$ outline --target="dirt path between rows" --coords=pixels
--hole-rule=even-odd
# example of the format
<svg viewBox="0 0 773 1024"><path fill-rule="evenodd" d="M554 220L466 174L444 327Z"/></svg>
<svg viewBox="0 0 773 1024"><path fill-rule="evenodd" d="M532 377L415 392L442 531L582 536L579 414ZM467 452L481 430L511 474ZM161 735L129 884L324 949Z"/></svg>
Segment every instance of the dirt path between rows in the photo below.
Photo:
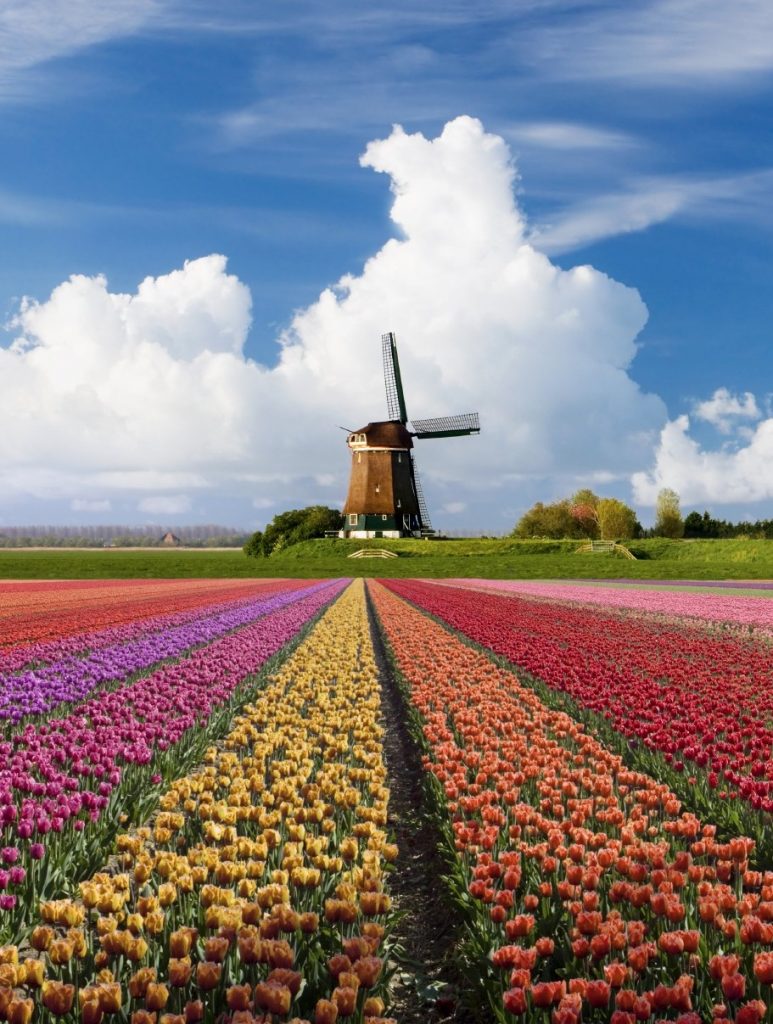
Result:
<svg viewBox="0 0 773 1024"><path fill-rule="evenodd" d="M438 848L438 834L425 808L423 793L423 771L419 750L407 727L403 698L394 678L369 598L368 605L373 643L381 680L382 711L385 730L383 745L390 789L389 824L399 848L395 869L389 877L389 889L396 907L403 914L394 934L402 949L398 960L401 965L393 980L389 1013L402 1024L476 1024L477 1019L460 999L460 981L452 959L460 938L455 922L455 912L447 901L442 877L445 867Z"/></svg>

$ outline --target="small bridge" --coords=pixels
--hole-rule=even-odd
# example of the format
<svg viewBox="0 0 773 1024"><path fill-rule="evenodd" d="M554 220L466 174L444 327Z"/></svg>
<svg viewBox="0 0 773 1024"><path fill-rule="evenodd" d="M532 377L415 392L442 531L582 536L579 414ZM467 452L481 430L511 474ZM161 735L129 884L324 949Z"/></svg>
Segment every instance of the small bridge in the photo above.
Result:
<svg viewBox="0 0 773 1024"><path fill-rule="evenodd" d="M619 543L611 541L595 540L591 540L578 547L575 553L592 554L619 554L631 560L636 560L636 556L625 546Z"/></svg>
<svg viewBox="0 0 773 1024"><path fill-rule="evenodd" d="M386 549L372 548L363 548L347 556L349 558L396 558L398 557L397 553Z"/></svg>

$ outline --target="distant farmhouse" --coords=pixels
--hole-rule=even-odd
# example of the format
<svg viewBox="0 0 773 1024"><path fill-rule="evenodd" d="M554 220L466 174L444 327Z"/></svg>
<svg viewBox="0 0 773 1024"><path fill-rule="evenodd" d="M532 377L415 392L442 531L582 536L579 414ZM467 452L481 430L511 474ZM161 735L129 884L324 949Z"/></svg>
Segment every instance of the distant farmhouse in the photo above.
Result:
<svg viewBox="0 0 773 1024"><path fill-rule="evenodd" d="M180 538L176 536L173 532L167 531L161 538L160 543L165 546L180 546L181 542Z"/></svg>

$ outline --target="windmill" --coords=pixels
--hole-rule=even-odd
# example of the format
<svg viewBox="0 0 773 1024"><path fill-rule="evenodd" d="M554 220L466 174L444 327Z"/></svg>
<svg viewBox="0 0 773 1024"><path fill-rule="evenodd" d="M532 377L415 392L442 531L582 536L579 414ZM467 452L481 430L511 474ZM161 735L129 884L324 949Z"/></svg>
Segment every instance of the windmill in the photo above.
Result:
<svg viewBox="0 0 773 1024"><path fill-rule="evenodd" d="M392 332L382 335L382 351L389 420L368 423L365 427L348 433L347 443L352 453L351 473L348 494L344 508L344 523L340 536L355 538L417 536L433 533L413 453L413 440L456 437L480 433L478 413L408 421L395 338Z"/></svg>

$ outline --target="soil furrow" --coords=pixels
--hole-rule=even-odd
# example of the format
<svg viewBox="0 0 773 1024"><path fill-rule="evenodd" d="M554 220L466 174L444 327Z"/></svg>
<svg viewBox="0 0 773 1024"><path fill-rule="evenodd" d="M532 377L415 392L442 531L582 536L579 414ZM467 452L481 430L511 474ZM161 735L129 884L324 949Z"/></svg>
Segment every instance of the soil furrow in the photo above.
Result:
<svg viewBox="0 0 773 1024"><path fill-rule="evenodd" d="M392 982L390 1014L403 1024L475 1024L476 1018L460 999L462 982L455 967L455 952L460 941L460 933L455 924L455 913L448 900L442 877L445 872L437 830L426 810L424 794L424 772L419 749L408 728L403 696L394 676L368 593L368 607L374 648L382 686L382 710L385 732L383 744L390 789L389 824L399 848L399 855L388 888L402 916L394 935L400 947L397 959L400 966Z"/></svg>

